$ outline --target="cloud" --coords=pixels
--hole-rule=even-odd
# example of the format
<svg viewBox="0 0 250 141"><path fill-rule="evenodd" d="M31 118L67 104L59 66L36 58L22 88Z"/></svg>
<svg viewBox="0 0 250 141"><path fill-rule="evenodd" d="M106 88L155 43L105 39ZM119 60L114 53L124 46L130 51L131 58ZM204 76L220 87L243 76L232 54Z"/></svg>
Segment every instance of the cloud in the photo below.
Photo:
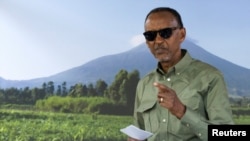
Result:
<svg viewBox="0 0 250 141"><path fill-rule="evenodd" d="M130 41L130 44L134 47L139 45L145 42L145 39L143 35L135 35L135 37L134 35Z"/></svg>

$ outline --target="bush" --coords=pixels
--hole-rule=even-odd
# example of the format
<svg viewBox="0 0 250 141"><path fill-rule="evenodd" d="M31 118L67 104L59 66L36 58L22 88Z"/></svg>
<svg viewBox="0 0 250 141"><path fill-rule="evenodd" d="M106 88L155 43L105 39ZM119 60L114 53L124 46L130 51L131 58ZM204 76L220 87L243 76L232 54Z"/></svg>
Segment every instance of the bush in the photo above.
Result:
<svg viewBox="0 0 250 141"><path fill-rule="evenodd" d="M112 103L112 101L106 98L100 97L80 97L76 98L70 97L65 97L53 96L43 100L38 100L36 103L36 108L40 109L41 110L45 110L57 112L70 113L94 113L105 114L122 115L126 115L127 111L126 109L127 109L125 105Z"/></svg>

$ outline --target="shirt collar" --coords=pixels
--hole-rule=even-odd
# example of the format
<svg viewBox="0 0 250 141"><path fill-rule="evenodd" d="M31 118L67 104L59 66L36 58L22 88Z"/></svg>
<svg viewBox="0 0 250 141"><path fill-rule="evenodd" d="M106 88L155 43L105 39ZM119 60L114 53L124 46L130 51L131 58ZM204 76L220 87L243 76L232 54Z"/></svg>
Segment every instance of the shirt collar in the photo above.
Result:
<svg viewBox="0 0 250 141"><path fill-rule="evenodd" d="M189 53L186 49L181 49L182 54L184 54L183 58L174 66L169 69L169 73L170 71L174 71L174 73L179 73L179 74L183 72L185 69L187 67L191 64L192 58ZM156 71L161 74L165 74L162 68L162 67L158 61L158 63Z"/></svg>

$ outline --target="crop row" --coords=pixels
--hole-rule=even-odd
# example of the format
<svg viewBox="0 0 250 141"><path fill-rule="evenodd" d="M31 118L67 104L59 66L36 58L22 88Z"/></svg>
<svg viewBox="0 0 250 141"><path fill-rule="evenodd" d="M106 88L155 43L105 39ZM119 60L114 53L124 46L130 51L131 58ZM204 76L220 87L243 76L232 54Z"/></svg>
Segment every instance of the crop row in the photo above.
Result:
<svg viewBox="0 0 250 141"><path fill-rule="evenodd" d="M11 110L13 111L4 110L0 110L0 140L3 141L59 141L118 141L122 141L126 140L126 136L119 131L122 128L126 126L132 122L132 118L128 116L119 116L99 115L73 114L51 113L38 112L26 111L27 112Z"/></svg>

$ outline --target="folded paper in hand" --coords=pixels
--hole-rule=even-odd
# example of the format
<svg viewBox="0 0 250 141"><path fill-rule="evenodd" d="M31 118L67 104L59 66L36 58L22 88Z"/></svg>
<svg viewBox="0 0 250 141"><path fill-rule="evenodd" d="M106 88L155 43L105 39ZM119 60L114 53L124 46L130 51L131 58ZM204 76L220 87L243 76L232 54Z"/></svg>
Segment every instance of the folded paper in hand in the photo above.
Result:
<svg viewBox="0 0 250 141"><path fill-rule="evenodd" d="M121 129L120 130L120 131L132 138L139 140L144 140L148 138L153 135L152 133L141 129L133 125L130 125L125 128Z"/></svg>

